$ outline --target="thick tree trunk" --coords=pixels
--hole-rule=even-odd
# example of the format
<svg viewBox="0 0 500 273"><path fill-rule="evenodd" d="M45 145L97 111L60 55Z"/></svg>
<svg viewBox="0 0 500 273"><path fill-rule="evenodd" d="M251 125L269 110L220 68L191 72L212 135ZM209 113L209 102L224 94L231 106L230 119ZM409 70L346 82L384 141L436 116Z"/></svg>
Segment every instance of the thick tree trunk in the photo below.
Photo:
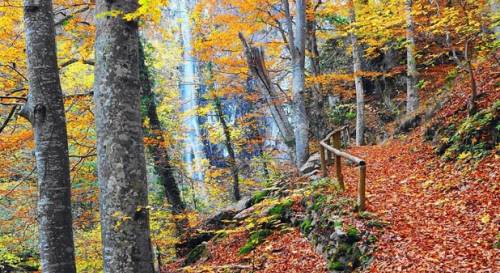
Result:
<svg viewBox="0 0 500 273"><path fill-rule="evenodd" d="M357 111L356 120L356 144L359 146L364 144L364 132L365 128L364 113L364 89L362 79L360 75L361 71L361 61L357 38L356 34L354 29L351 35L352 50L353 58L353 69L355 85L356 93L356 107ZM354 1L351 1L352 6L350 11L351 23L355 24L356 20L356 16L355 12Z"/></svg>
<svg viewBox="0 0 500 273"><path fill-rule="evenodd" d="M100 207L104 264L104 273L117 273L154 272L150 240L146 169L140 103L141 90L139 72L139 47L138 24L134 21L125 21L119 16L104 16L96 18L96 56L94 101L96 105L95 114L97 132L98 176L100 187ZM112 11L127 13L135 11L138 6L137 0L112 1L98 0L96 4L96 15Z"/></svg>
<svg viewBox="0 0 500 273"><path fill-rule="evenodd" d="M282 0L285 13L288 32L288 39L290 51L292 59L292 84L293 118L295 127L294 132L295 138L296 164L299 168L309 159L309 121L306 110L304 97L305 87L305 52L306 30L306 0L296 0L295 7L296 7L295 20L295 31L293 28L292 18L290 12L288 0Z"/></svg>
<svg viewBox="0 0 500 273"><path fill-rule="evenodd" d="M21 111L21 115L28 119L33 124L35 143L35 152L38 177L38 206L37 217L39 224L40 251L42 271L49 273L69 273L76 272L72 225L70 172L68 150L66 124L62 90L61 89L57 61L54 22L52 7L52 1L48 0L41 1L24 1L24 21L26 36L26 48L28 59L28 69L29 91L28 101Z"/></svg>
<svg viewBox="0 0 500 273"><path fill-rule="evenodd" d="M142 90L142 100L146 113L142 114L149 120L149 125L144 127L144 129L147 136L156 141L152 144L148 145L148 149L154 161L154 168L164 188L166 198L172 207L173 213L180 213L184 211L185 205L182 200L179 188L176 182L167 149L165 145L165 140L163 136L163 129L158 116L155 99L155 95L152 90L152 86L148 68L146 65L144 51L142 44L140 44L139 47L140 69L140 75Z"/></svg>
<svg viewBox="0 0 500 273"><path fill-rule="evenodd" d="M324 109L324 97L322 93L322 85L319 83L317 83L312 86L311 91L312 91L311 98L312 102L311 103L310 117L316 140L319 141L324 137L328 128L327 124L325 123L326 119L323 117ZM311 69L311 74L316 77L321 75L320 63L320 59L317 41L316 32L316 21L313 19L307 21L307 48L309 52L309 57Z"/></svg>
<svg viewBox="0 0 500 273"><path fill-rule="evenodd" d="M245 52L247 59L247 61L251 74L258 80L260 87L259 89L270 111L273 118L276 123L284 142L291 150L295 150L295 138L293 133L292 126L289 121L283 107L278 99L279 95L276 91L270 77L265 64L265 59L263 49L255 47L251 47L247 42L243 35L240 32L239 36L245 48Z"/></svg>
<svg viewBox="0 0 500 273"><path fill-rule="evenodd" d="M417 80L418 74L416 66L415 54L415 50L414 23L412 13L412 6L413 0L405 0L406 22L407 26L406 30L407 46L406 44L407 52L407 113L411 113L415 112L418 106L419 102L417 87Z"/></svg>
<svg viewBox="0 0 500 273"><path fill-rule="evenodd" d="M239 172L237 164L236 157L232 141L231 139L230 130L224 115L223 110L222 104L220 100L217 96L213 96L215 107L216 113L221 123L223 129L225 145L229 155L229 164L233 181L233 197L235 201L239 201L241 199L239 183Z"/></svg>

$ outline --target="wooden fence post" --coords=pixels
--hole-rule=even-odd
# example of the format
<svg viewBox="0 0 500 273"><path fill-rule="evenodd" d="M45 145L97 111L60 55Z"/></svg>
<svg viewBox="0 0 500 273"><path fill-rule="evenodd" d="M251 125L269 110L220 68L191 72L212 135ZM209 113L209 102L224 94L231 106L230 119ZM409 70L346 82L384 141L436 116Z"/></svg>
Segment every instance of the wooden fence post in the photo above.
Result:
<svg viewBox="0 0 500 273"><path fill-rule="evenodd" d="M341 157L337 155L335 155L335 160L336 176L340 187L342 191L345 190L345 187L342 174L341 165ZM339 150L340 150L341 146L341 136L340 131L333 134L331 138L333 147Z"/></svg>
<svg viewBox="0 0 500 273"><path fill-rule="evenodd" d="M358 207L360 212L365 210L366 195L365 191L366 185L365 186L366 174L366 165L364 164L359 166L359 176L358 195Z"/></svg>
<svg viewBox="0 0 500 273"><path fill-rule="evenodd" d="M327 160L328 166L329 166L333 165L333 156L334 156L333 152L332 152L327 149L324 150L326 150ZM328 145L333 146L333 138L327 140L327 144L330 144Z"/></svg>
<svg viewBox="0 0 500 273"><path fill-rule="evenodd" d="M321 164L321 168L323 177L327 177L328 176L327 167L327 163L325 157L325 149L320 143L319 148L320 158Z"/></svg>

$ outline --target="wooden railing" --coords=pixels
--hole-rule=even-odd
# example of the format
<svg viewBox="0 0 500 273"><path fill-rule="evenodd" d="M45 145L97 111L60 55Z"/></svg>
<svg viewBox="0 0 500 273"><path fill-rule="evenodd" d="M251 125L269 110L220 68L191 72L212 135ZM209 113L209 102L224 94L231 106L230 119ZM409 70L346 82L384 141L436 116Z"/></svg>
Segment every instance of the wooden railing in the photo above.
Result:
<svg viewBox="0 0 500 273"><path fill-rule="evenodd" d="M345 186L342 173L341 158L348 160L355 164L359 167L358 195L357 199L358 211L365 211L366 195L366 187L365 183L366 177L366 162L358 157L349 154L340 150L341 148L341 133L347 127L343 127L328 134L320 143L320 149L321 169L324 177L328 177L328 172L327 167L332 164L334 159L335 165L335 173L341 190L345 190Z"/></svg>

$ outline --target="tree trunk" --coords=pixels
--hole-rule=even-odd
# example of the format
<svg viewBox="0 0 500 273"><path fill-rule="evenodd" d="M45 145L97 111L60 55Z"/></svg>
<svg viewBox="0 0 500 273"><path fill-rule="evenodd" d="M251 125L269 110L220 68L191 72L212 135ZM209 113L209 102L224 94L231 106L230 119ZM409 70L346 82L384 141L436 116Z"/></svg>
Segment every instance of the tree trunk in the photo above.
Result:
<svg viewBox="0 0 500 273"><path fill-rule="evenodd" d="M177 214L183 212L185 208L185 205L182 200L179 188L176 182L165 142L163 135L163 130L158 115L155 99L155 95L152 90L152 85L148 68L145 62L145 56L144 49L141 42L139 46L140 72L140 76L142 91L142 102L146 111L145 115L149 121L149 126L144 126L145 134L156 142L148 145L148 149L154 161L154 168L164 188L165 196L172 207L173 212Z"/></svg>
<svg viewBox="0 0 500 273"><path fill-rule="evenodd" d="M356 144L359 146L364 144L364 131L365 127L364 114L364 91L362 79L360 75L361 71L361 60L359 51L357 38L354 27L351 37L353 60L353 69L355 85L356 93L356 107L357 111L356 120ZM354 1L351 1L352 6L350 11L351 23L355 24L356 20Z"/></svg>
<svg viewBox="0 0 500 273"><path fill-rule="evenodd" d="M490 0L490 6L491 12L493 19L498 18L500 10L500 2L497 0ZM500 41L500 25L498 25L493 28L493 29L496 39L497 42Z"/></svg>
<svg viewBox="0 0 500 273"><path fill-rule="evenodd" d="M291 150L295 150L295 138L293 132L292 127L282 106L277 99L279 96L274 87L266 67L265 62L264 52L262 48L252 47L249 45L243 35L239 32L239 36L245 48L245 53L247 58L247 62L251 73L258 81L260 86L259 90L264 98L273 118L276 123L284 142Z"/></svg>
<svg viewBox="0 0 500 273"><path fill-rule="evenodd" d="M295 127L294 132L295 138L296 164L299 168L308 160L309 154L309 121L306 110L304 97L305 83L305 51L306 29L306 0L296 0L295 29L294 31L292 19L290 12L288 0L282 0L286 18L289 38L289 46L292 59L292 83L293 119Z"/></svg>
<svg viewBox="0 0 500 273"><path fill-rule="evenodd" d="M311 92L312 90L311 99L312 100L310 114L312 126L314 129L314 134L317 141L320 141L325 135L328 128L327 124L325 123L326 119L323 117L324 109L324 97L322 93L322 85L319 83L312 85ZM309 58L311 66L311 74L316 77L321 75L320 63L320 59L317 41L316 32L316 21L313 19L307 21L307 48L309 52Z"/></svg>
<svg viewBox="0 0 500 273"><path fill-rule="evenodd" d="M466 70L468 73L471 86L471 95L468 102L467 107L468 111L468 115L471 116L476 113L477 108L476 104L477 94L478 96L477 88L477 84L475 79L475 75L471 59L472 59L472 55L473 45L471 45L471 41L467 39L465 46L464 54Z"/></svg>
<svg viewBox="0 0 500 273"><path fill-rule="evenodd" d="M418 74L416 66L415 51L414 24L412 13L412 8L413 0L405 0L406 21L407 27L406 31L407 45L406 44L407 52L407 113L411 113L415 112L418 107L419 101L417 87L417 80Z"/></svg>
<svg viewBox="0 0 500 273"><path fill-rule="evenodd" d="M38 204L37 217L39 225L39 241L42 271L47 273L76 272L72 226L71 193L67 133L63 97L61 88L57 62L55 35L52 1L44 0L42 1L24 1L24 21L26 36L26 48L28 68L29 92L28 100L22 109L20 114L31 122L34 130L36 164L38 177Z"/></svg>
<svg viewBox="0 0 500 273"><path fill-rule="evenodd" d="M139 47L138 24L134 21L125 21L119 16L104 16L96 18L96 43L95 91L94 93L97 136L98 176L100 187L100 207L104 264L104 273L133 273L137 272L150 273L154 272L150 240L146 169L140 103L141 89L139 71ZM138 6L137 0L116 1L98 0L96 4L96 14L103 14L113 11L128 13L135 11Z"/></svg>
<svg viewBox="0 0 500 273"><path fill-rule="evenodd" d="M229 127L226 121L223 111L222 103L218 97L214 95L213 98L215 106L216 113L221 123L223 130L225 141L225 145L229 155L229 164L232 176L233 182L233 197L235 201L239 201L241 198L239 184L239 175L237 163L234 149L233 144L231 138Z"/></svg>

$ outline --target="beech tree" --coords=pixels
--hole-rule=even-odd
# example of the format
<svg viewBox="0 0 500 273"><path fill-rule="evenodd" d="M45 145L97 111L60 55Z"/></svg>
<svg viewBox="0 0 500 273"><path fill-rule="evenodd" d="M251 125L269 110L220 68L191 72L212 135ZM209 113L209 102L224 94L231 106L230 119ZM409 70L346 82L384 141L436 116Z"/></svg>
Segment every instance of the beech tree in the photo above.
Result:
<svg viewBox="0 0 500 273"><path fill-rule="evenodd" d="M308 159L309 155L309 121L306 110L304 97L305 87L305 53L306 31L306 0L297 0L295 4L295 21L293 22L288 0L282 0L282 4L284 9L285 15L286 25L288 36L288 46L292 61L292 100L294 128L295 142L295 159L298 167L302 166ZM293 26L295 24L295 30Z"/></svg>
<svg viewBox="0 0 500 273"><path fill-rule="evenodd" d="M414 26L414 22L413 18L412 11L413 0L405 0L406 22L406 34L407 64L407 113L411 113L415 111L418 106L418 102L417 79L417 72L415 56L415 47Z"/></svg>
<svg viewBox="0 0 500 273"><path fill-rule="evenodd" d="M98 177L100 188L100 207L104 265L104 271L116 273L135 272L154 272L150 240L146 168L142 124L140 109L141 85L139 73L139 43L138 24L135 20L127 21L121 15L134 12L138 7L138 0L113 1L99 0L96 3L96 30L95 53L96 60L94 94L97 136Z"/></svg>
<svg viewBox="0 0 500 273"><path fill-rule="evenodd" d="M354 78L356 93L356 108L357 112L356 119L356 143L358 146L364 144L364 131L365 127L364 114L364 89L361 75L361 63L360 50L358 46L358 40L356 34L355 21L356 23L355 1L351 0L350 19L354 29L352 30L351 37L352 50L353 60L353 70Z"/></svg>
<svg viewBox="0 0 500 273"><path fill-rule="evenodd" d="M67 133L63 97L58 70L52 1L48 0L41 1L24 1L24 21L26 37L26 45L29 91L27 102L23 107L20 114L31 122L34 131L36 164L38 176L38 204L37 215L39 226L40 251L42 271L47 273L76 272L72 225L70 172L69 163Z"/></svg>

